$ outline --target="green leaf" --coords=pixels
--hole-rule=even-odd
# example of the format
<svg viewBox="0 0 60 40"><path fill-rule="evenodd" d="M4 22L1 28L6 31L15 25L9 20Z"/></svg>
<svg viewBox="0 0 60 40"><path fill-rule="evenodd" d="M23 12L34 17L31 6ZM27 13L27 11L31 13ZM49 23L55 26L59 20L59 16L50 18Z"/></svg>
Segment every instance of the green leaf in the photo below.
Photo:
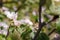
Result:
<svg viewBox="0 0 60 40"><path fill-rule="evenodd" d="M9 37L8 35L7 40L12 40L10 36Z"/></svg>
<svg viewBox="0 0 60 40"><path fill-rule="evenodd" d="M2 38L4 37L0 36L0 40L4 39Z"/></svg>
<svg viewBox="0 0 60 40"><path fill-rule="evenodd" d="M49 37L44 33L40 33L37 39L38 40L49 40Z"/></svg>
<svg viewBox="0 0 60 40"><path fill-rule="evenodd" d="M46 0L46 8L49 9L49 8L52 3L52 1L50 0Z"/></svg>
<svg viewBox="0 0 60 40"><path fill-rule="evenodd" d="M38 22L38 16L33 16L32 14L31 19L33 22Z"/></svg>
<svg viewBox="0 0 60 40"><path fill-rule="evenodd" d="M30 37L30 33L33 31L29 28L27 28L21 35L21 36L23 39L24 40L30 40L31 38Z"/></svg>
<svg viewBox="0 0 60 40"><path fill-rule="evenodd" d="M56 30L60 35L60 21L58 21L58 23L56 25L57 30Z"/></svg>
<svg viewBox="0 0 60 40"><path fill-rule="evenodd" d="M10 36L12 40L21 40L20 34L15 30Z"/></svg>

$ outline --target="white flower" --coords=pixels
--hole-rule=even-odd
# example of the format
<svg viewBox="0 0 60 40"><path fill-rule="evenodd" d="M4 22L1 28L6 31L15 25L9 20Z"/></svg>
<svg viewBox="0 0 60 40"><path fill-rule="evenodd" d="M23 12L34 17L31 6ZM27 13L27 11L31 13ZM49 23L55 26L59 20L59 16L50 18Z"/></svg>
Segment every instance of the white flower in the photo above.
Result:
<svg viewBox="0 0 60 40"><path fill-rule="evenodd" d="M14 5L13 8L16 12L17 8L16 5L15 7Z"/></svg>
<svg viewBox="0 0 60 40"><path fill-rule="evenodd" d="M10 19L12 19L12 15L11 15L10 11L4 11L4 14Z"/></svg>
<svg viewBox="0 0 60 40"><path fill-rule="evenodd" d="M2 34L2 30L0 30L0 34Z"/></svg>
<svg viewBox="0 0 60 40"><path fill-rule="evenodd" d="M42 7L42 11L43 11L47 8L44 7Z"/></svg>
<svg viewBox="0 0 60 40"><path fill-rule="evenodd" d="M18 14L14 12L11 12L12 18L13 19L17 19Z"/></svg>
<svg viewBox="0 0 60 40"><path fill-rule="evenodd" d="M12 21L14 21L14 25L17 26L19 26L21 24L20 21L19 21L15 19Z"/></svg>
<svg viewBox="0 0 60 40"><path fill-rule="evenodd" d="M0 22L0 28L1 26L5 29L8 29L9 27L6 23L2 22Z"/></svg>
<svg viewBox="0 0 60 40"><path fill-rule="evenodd" d="M0 34L7 35L9 26L5 23L4 22L0 22L0 27L3 27L3 29L0 29Z"/></svg>
<svg viewBox="0 0 60 40"><path fill-rule="evenodd" d="M25 23L30 24L28 25L33 25L33 24L29 19L25 19Z"/></svg>
<svg viewBox="0 0 60 40"><path fill-rule="evenodd" d="M2 33L2 34L6 36L8 32L7 30L3 30Z"/></svg>
<svg viewBox="0 0 60 40"><path fill-rule="evenodd" d="M4 11L5 15L10 19L17 19L17 13L8 11Z"/></svg>
<svg viewBox="0 0 60 40"><path fill-rule="evenodd" d="M44 22L44 20L45 19L41 18L41 22Z"/></svg>
<svg viewBox="0 0 60 40"><path fill-rule="evenodd" d="M56 33L54 36L56 38L60 37L60 35Z"/></svg>
<svg viewBox="0 0 60 40"><path fill-rule="evenodd" d="M22 19L20 20L21 24L24 24L24 21L26 20Z"/></svg>
<svg viewBox="0 0 60 40"><path fill-rule="evenodd" d="M2 10L6 10L4 11L10 10L8 8L4 7L2 7Z"/></svg>
<svg viewBox="0 0 60 40"><path fill-rule="evenodd" d="M33 11L32 13L35 17L36 15L36 11Z"/></svg>
<svg viewBox="0 0 60 40"><path fill-rule="evenodd" d="M25 24L26 22L26 24L33 25L33 23L29 20L31 19L26 18L24 19L22 19L20 20L21 24Z"/></svg>

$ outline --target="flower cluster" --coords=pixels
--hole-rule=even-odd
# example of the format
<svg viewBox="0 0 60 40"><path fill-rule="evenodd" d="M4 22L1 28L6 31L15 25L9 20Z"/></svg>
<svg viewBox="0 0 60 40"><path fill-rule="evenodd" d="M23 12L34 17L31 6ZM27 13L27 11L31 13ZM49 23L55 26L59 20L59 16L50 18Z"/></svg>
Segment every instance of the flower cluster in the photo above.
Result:
<svg viewBox="0 0 60 40"><path fill-rule="evenodd" d="M0 22L0 34L2 34L6 36L8 32L9 25L8 25L4 22Z"/></svg>

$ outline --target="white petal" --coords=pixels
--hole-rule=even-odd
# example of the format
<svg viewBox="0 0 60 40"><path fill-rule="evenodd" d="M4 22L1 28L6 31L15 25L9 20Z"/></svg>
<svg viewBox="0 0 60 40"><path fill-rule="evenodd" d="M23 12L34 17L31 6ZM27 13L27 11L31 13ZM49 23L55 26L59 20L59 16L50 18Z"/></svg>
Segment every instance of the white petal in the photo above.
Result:
<svg viewBox="0 0 60 40"><path fill-rule="evenodd" d="M13 6L13 8L16 12L17 9L16 6Z"/></svg>
<svg viewBox="0 0 60 40"><path fill-rule="evenodd" d="M3 34L2 32L3 35L7 35L8 31L7 33L7 30L3 30Z"/></svg>
<svg viewBox="0 0 60 40"><path fill-rule="evenodd" d="M0 34L2 34L2 30L0 30Z"/></svg>
<svg viewBox="0 0 60 40"><path fill-rule="evenodd" d="M20 20L20 21L22 24L26 24L33 25L33 23L27 18L25 19Z"/></svg>
<svg viewBox="0 0 60 40"><path fill-rule="evenodd" d="M6 23L2 22L0 22L0 27L1 25L4 29L8 29L9 27Z"/></svg>
<svg viewBox="0 0 60 40"><path fill-rule="evenodd" d="M30 25L34 25L33 24L29 19L26 19L25 22L26 23Z"/></svg>
<svg viewBox="0 0 60 40"><path fill-rule="evenodd" d="M16 20L12 20L14 21L14 25L19 26L20 25L20 21Z"/></svg>
<svg viewBox="0 0 60 40"><path fill-rule="evenodd" d="M12 18L13 19L17 19L17 15L18 17L17 13L13 12L11 12Z"/></svg>
<svg viewBox="0 0 60 40"><path fill-rule="evenodd" d="M35 17L36 15L36 11L33 11L32 13Z"/></svg>
<svg viewBox="0 0 60 40"><path fill-rule="evenodd" d="M42 12L47 8L43 7L42 7Z"/></svg>
<svg viewBox="0 0 60 40"><path fill-rule="evenodd" d="M5 16L6 15L10 14L10 11L4 11Z"/></svg>
<svg viewBox="0 0 60 40"><path fill-rule="evenodd" d="M12 19L12 15L11 15L10 11L4 11L4 14L10 19Z"/></svg>
<svg viewBox="0 0 60 40"><path fill-rule="evenodd" d="M8 8L4 7L2 7L2 10L6 10L4 11L9 10Z"/></svg>
<svg viewBox="0 0 60 40"><path fill-rule="evenodd" d="M18 14L14 12L6 11L4 11L5 15L10 19L17 19Z"/></svg>
<svg viewBox="0 0 60 40"><path fill-rule="evenodd" d="M25 22L26 21L22 19L20 20L21 24L24 24Z"/></svg>
<svg viewBox="0 0 60 40"><path fill-rule="evenodd" d="M43 20L45 19L41 18L41 22L45 21Z"/></svg>

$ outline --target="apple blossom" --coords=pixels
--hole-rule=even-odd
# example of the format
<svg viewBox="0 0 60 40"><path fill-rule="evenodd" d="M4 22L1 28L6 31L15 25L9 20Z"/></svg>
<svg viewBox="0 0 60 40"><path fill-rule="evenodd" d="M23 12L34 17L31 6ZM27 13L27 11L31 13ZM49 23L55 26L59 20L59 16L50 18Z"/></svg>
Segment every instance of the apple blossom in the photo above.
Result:
<svg viewBox="0 0 60 40"><path fill-rule="evenodd" d="M35 16L36 16L36 11L33 10L32 14Z"/></svg>
<svg viewBox="0 0 60 40"><path fill-rule="evenodd" d="M24 19L22 19L20 20L21 24L25 24L26 22L26 24L33 25L33 23L29 20L31 19L26 18Z"/></svg>
<svg viewBox="0 0 60 40"><path fill-rule="evenodd" d="M15 19L12 21L14 21L14 25L17 26L19 26L21 24L20 21L19 21Z"/></svg>
<svg viewBox="0 0 60 40"><path fill-rule="evenodd" d="M9 9L3 6L2 9L3 10L8 11L6 10L10 10Z"/></svg>
<svg viewBox="0 0 60 40"><path fill-rule="evenodd" d="M7 35L9 26L4 22L0 22L0 27L3 27L3 29L0 29L0 34L2 34L6 36Z"/></svg>
<svg viewBox="0 0 60 40"><path fill-rule="evenodd" d="M17 13L8 11L4 11L4 14L10 19L17 19Z"/></svg>

